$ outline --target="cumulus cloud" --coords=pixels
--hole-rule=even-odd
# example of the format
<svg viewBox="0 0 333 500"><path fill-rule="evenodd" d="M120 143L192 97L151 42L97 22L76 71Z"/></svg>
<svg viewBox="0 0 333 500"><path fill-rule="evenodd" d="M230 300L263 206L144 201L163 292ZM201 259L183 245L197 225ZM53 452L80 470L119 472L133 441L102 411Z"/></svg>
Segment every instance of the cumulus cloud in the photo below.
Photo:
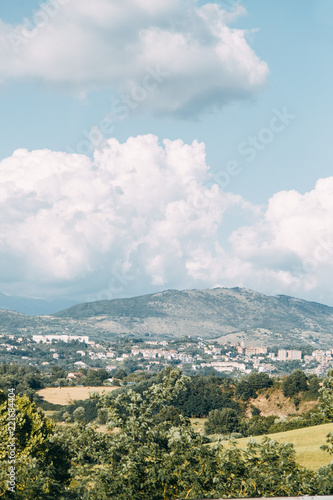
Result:
<svg viewBox="0 0 333 500"><path fill-rule="evenodd" d="M273 293L287 293L291 295L314 297L320 297L324 300L332 301L331 285L333 277L333 177L319 179L312 191L302 194L296 191L284 191L276 193L269 201L267 208L255 224L236 229L230 237L233 248L233 255L240 260L249 264L248 277L252 276L252 283L260 286Z"/></svg>
<svg viewBox="0 0 333 500"><path fill-rule="evenodd" d="M50 0L41 5L41 9L15 27L0 21L0 79L13 78L29 78L49 84L69 88L76 92L83 93L96 89L110 87L117 90L120 95L131 95L137 86L147 85L150 68L163 74L161 81L149 83L149 97L145 102L145 108L154 112L168 114L194 115L211 108L229 103L236 99L251 97L267 83L268 65L258 57L248 44L246 31L227 26L246 11L242 6L236 6L232 12L225 11L217 3L208 3L199 8L195 0L122 0L95 0Z"/></svg>
<svg viewBox="0 0 333 500"><path fill-rule="evenodd" d="M123 144L111 138L96 152L93 161L85 156L45 150L28 152L22 148L0 163L1 181L0 197L1 213L6 215L0 221L1 289L10 292L44 295L45 293L81 296L87 294L96 299L103 289L109 298L121 294L134 292L152 286L161 287L180 286L188 280L194 248L209 256L226 211L235 206L242 208L244 201L238 196L222 193L217 184L206 188L209 172L205 160L205 146L195 141L189 146L180 140L159 142L157 136L147 135L129 139Z"/></svg>
<svg viewBox="0 0 333 500"><path fill-rule="evenodd" d="M205 158L205 146L201 143L184 144L181 140L160 142L154 134L129 138L124 144L111 138L95 151L93 160L86 156L46 150L34 151L18 150L10 157L0 162L1 185L0 190L0 289L8 293L39 296L62 296L93 300L145 293L160 289L224 286L244 286L272 295L279 293L332 302L331 284L333 277L333 177L319 180L313 190L304 194L294 191L283 191L275 194L264 208L251 205L239 196L222 191L212 180ZM227 232L229 214L244 217L234 230Z"/></svg>

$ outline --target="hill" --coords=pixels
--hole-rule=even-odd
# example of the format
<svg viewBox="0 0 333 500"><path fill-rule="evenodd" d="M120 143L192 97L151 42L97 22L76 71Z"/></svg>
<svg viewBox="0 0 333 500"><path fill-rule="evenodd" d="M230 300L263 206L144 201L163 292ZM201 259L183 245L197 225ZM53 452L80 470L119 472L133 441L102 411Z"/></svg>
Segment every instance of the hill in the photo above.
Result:
<svg viewBox="0 0 333 500"><path fill-rule="evenodd" d="M55 314L58 319L77 320L97 325L100 329L117 334L133 334L139 336L149 333L158 336L171 337L188 335L206 338L220 338L221 342L244 340L245 345L303 345L307 343L331 346L333 337L333 308L320 304L282 295L271 297L245 288L216 288L211 290L171 290L137 297L102 301L80 304Z"/></svg>
<svg viewBox="0 0 333 500"><path fill-rule="evenodd" d="M329 423L316 426L299 429L278 433L268 435L268 437L276 441L286 443L292 443L295 448L297 462L306 467L315 469L330 464L333 458L326 452L320 449L321 445L326 444L326 437L328 433L333 431L333 423ZM253 438L243 438L237 440L237 446L238 446L244 449L249 439L254 439L260 442L264 438L261 436L257 436Z"/></svg>

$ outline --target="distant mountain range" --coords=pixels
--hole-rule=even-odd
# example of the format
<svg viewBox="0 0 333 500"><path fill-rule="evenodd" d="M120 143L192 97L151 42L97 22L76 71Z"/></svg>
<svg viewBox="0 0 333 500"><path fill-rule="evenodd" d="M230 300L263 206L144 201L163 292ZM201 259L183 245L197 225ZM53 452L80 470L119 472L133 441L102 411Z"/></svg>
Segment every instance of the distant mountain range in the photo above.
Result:
<svg viewBox="0 0 333 500"><path fill-rule="evenodd" d="M74 301L64 300L57 300L49 301L42 299L29 298L18 296L11 296L0 292L0 309L5 310L10 310L29 315L37 315L52 314L62 309L70 307L75 304L78 303Z"/></svg>
<svg viewBox="0 0 333 500"><path fill-rule="evenodd" d="M167 339L188 336L217 339L221 342L242 342L246 345L285 346L301 346L307 344L319 347L333 347L333 308L317 303L298 299L282 295L272 297L243 288L217 288L210 290L170 290L158 293L129 298L93 302L75 305L50 316L40 316L30 317L19 314L0 311L0 332L11 330L18 334L23 330L29 333L37 332L52 333L64 331L76 333L80 332L95 338L111 338L115 336L132 336L144 338L148 336Z"/></svg>

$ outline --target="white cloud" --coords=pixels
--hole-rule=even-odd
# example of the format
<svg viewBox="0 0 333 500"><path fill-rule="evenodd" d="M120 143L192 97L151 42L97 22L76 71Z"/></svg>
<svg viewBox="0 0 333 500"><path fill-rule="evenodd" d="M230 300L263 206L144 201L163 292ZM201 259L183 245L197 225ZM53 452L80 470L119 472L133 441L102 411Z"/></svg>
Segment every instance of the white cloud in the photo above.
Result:
<svg viewBox="0 0 333 500"><path fill-rule="evenodd" d="M11 78L37 79L47 84L66 87L80 93L99 88L110 87L122 94L131 93L135 87L142 84L147 74L147 68L159 68L166 76L157 88L150 92L144 108L159 113L197 114L212 107L226 104L236 99L250 97L266 84L269 67L253 52L246 39L247 31L229 28L228 24L246 12L240 5L231 12L224 11L218 4L210 3L199 8L195 0L147 0L97 0L93 3L89 0L50 0L57 8L53 15L49 14L46 7L50 2L43 4L40 11L34 13L18 27L0 23L0 79Z"/></svg>
<svg viewBox="0 0 333 500"><path fill-rule="evenodd" d="M286 293L297 296L320 297L324 300L332 302L331 284L333 279L333 228L332 224L333 210L333 177L318 180L314 190L303 194L293 191L284 191L276 193L269 201L267 209L254 225L243 227L234 231L230 238L235 256L245 262L251 264L250 275L252 275L251 282L265 287L266 291Z"/></svg>
<svg viewBox="0 0 333 500"><path fill-rule="evenodd" d="M180 285L188 280L188 268L194 247L208 256L214 243L225 212L230 207L243 205L241 197L222 193L216 185L206 189L205 183L209 178L204 146L194 141L192 145L184 144L181 140L173 141L166 140L161 146L156 136L148 135L129 139L123 144L111 138L96 153L93 161L86 157L59 152L19 150L0 163L1 183L0 197L1 212L7 216L0 221L1 230L0 251L2 264L0 289L7 291L43 295L44 289L53 294L59 293L80 295L95 294L102 289L107 290L109 297L122 292L128 294L154 285L159 286Z"/></svg>
<svg viewBox="0 0 333 500"><path fill-rule="evenodd" d="M59 295L95 299L138 294L166 288L214 287L218 282L224 286L244 286L269 294L282 293L332 303L331 285L333 277L333 177L319 180L312 191L304 194L293 191L275 193L265 208L253 206L239 196L224 192L215 184L211 185L210 173L205 158L205 145L195 141L190 145L179 140L160 143L155 135L131 137L123 144L111 138L95 152L93 161L85 156L45 150L28 152L22 148L0 163L1 186L0 191L0 290L21 295ZM244 218L231 233L227 231L229 214Z"/></svg>

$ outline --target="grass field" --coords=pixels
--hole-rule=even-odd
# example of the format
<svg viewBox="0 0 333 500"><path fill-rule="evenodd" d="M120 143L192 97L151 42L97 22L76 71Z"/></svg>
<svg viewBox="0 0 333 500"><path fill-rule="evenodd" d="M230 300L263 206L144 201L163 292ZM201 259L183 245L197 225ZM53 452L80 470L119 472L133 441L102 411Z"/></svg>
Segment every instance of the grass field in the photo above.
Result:
<svg viewBox="0 0 333 500"><path fill-rule="evenodd" d="M320 450L320 446L326 443L326 436L329 432L333 432L333 423L321 425L278 433L268 435L268 437L279 442L292 443L295 449L297 462L304 466L315 469L322 465L328 465L333 459L333 455L329 455L327 452ZM191 423L195 432L203 433L205 418L191 418ZM250 438L247 438L236 439L237 446L244 449ZM255 436L253 439L260 442L264 436Z"/></svg>
<svg viewBox="0 0 333 500"><path fill-rule="evenodd" d="M333 423L330 423L317 426L299 429L278 433L268 435L268 437L279 442L292 443L295 448L297 462L306 467L315 469L322 465L327 465L333 460L333 456L324 451L320 450L320 446L326 443L326 436L329 432L333 432ZM237 445L242 448L245 448L246 444L250 438L242 438L237 440ZM264 436L257 436L253 438L257 441L261 441Z"/></svg>
<svg viewBox="0 0 333 500"><path fill-rule="evenodd" d="M80 387L76 386L76 387L49 388L42 389L36 392L47 401L55 404L66 405L75 400L83 400L88 399L90 393L95 392L102 393L103 391L108 392L113 391L119 387L99 386L101 387Z"/></svg>

